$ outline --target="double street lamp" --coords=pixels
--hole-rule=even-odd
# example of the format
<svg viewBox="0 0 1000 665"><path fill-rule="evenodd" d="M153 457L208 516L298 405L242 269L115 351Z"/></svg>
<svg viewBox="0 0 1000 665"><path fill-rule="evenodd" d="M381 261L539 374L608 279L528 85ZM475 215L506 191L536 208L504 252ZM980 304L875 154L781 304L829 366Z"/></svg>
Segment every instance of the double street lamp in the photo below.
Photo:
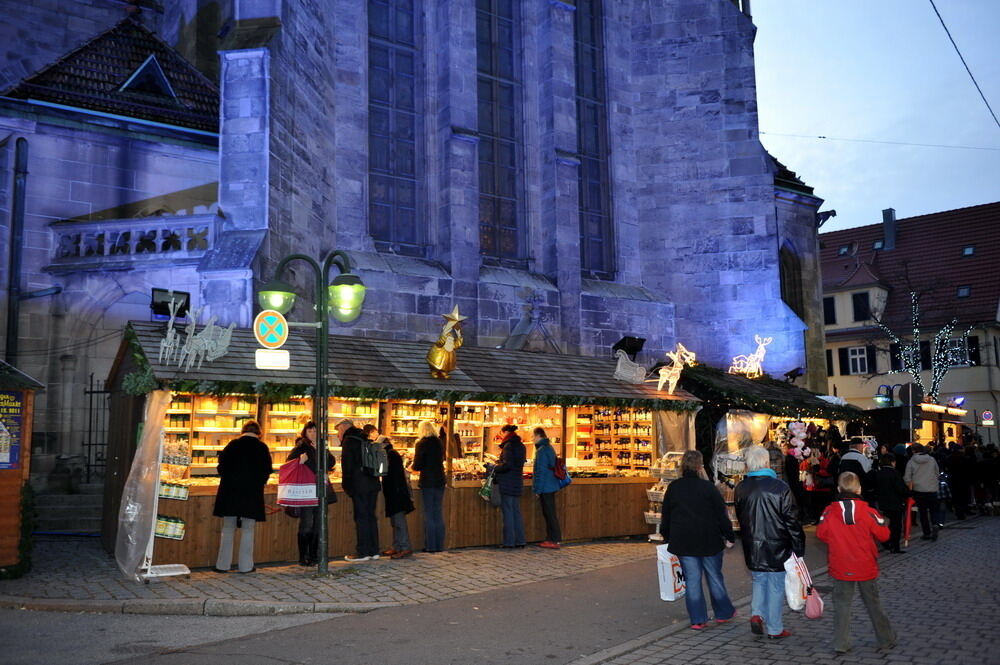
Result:
<svg viewBox="0 0 1000 665"><path fill-rule="evenodd" d="M342 251L333 251L321 263L303 254L290 254L279 262L274 279L262 287L258 293L258 302L263 309L271 309L285 315L295 305L296 295L292 286L281 278L288 264L294 261L303 261L312 268L315 278L315 321L310 323L288 324L315 328L317 332L315 365L316 369L313 411L313 419L317 427L317 488L319 520L319 534L318 571L325 574L328 570L327 469L328 451L327 447L329 386L327 381L329 320L331 315L340 322L349 323L360 315L366 292L366 288L361 279L351 272L351 259ZM335 265L340 273L330 283L329 274Z"/></svg>

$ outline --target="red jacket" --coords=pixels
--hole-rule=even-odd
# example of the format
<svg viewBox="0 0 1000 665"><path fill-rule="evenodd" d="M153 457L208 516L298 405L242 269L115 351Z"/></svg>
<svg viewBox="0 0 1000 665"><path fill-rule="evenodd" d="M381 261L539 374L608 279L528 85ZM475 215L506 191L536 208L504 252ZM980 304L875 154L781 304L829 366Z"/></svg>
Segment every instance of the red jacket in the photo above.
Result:
<svg viewBox="0 0 1000 665"><path fill-rule="evenodd" d="M886 519L876 510L859 498L846 497L835 501L825 509L816 532L817 537L828 544L829 573L834 579L850 581L863 581L877 579L879 572L877 561L878 552L875 540L886 542L890 534Z"/></svg>

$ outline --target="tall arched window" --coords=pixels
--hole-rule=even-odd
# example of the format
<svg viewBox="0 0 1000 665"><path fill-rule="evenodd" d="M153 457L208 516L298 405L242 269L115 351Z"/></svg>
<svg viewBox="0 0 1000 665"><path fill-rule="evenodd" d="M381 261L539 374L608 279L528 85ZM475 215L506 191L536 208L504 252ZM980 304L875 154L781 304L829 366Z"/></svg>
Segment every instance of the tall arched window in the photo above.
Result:
<svg viewBox="0 0 1000 665"><path fill-rule="evenodd" d="M801 260L791 247L784 245L779 252L780 268L781 294L784 301L801 319L805 319L805 303Z"/></svg>
<svg viewBox="0 0 1000 665"><path fill-rule="evenodd" d="M424 242L418 202L417 153L419 126L417 83L417 53L414 0L368 0L369 41L368 45L369 131L369 229L378 249L411 255L422 255Z"/></svg>
<svg viewBox="0 0 1000 665"><path fill-rule="evenodd" d="M611 187L608 162L609 156L607 101L605 75L602 0L578 0L575 15L575 30L576 103L577 113L579 168L579 211L581 264L583 273L610 279L614 273L614 238L611 210Z"/></svg>

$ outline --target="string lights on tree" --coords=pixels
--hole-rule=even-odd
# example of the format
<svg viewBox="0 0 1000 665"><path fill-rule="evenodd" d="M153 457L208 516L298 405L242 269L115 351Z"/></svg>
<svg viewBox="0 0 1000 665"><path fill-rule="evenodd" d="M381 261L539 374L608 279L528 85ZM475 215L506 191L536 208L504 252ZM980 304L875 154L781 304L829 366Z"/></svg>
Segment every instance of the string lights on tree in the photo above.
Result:
<svg viewBox="0 0 1000 665"><path fill-rule="evenodd" d="M954 318L940 329L933 337L929 368L922 367L919 296L916 292L910 291L912 333L910 340L904 340L898 335L878 317L872 317L877 325L898 348L898 355L904 371L910 375L914 384L924 393L929 401L937 403L942 383L953 363L949 343L958 324L958 319ZM925 388L922 373L926 368L931 371L931 382L929 391ZM964 346L973 326L969 326L960 337Z"/></svg>

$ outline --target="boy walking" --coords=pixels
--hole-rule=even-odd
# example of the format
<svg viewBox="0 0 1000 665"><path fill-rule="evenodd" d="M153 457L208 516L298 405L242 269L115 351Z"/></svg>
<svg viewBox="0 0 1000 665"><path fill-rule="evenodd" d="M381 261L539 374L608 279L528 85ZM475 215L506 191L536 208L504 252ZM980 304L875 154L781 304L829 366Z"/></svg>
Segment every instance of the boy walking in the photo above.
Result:
<svg viewBox="0 0 1000 665"><path fill-rule="evenodd" d="M834 611L834 648L837 653L847 653L850 649L851 602L857 586L875 630L878 649L883 650L890 649L896 645L896 636L882 607L877 582L879 572L877 560L878 552L875 540L883 542L889 538L890 531L885 518L861 499L861 481L855 473L845 472L838 477L839 497L824 512L816 532L817 537L829 545L829 573L834 581L833 593Z"/></svg>

